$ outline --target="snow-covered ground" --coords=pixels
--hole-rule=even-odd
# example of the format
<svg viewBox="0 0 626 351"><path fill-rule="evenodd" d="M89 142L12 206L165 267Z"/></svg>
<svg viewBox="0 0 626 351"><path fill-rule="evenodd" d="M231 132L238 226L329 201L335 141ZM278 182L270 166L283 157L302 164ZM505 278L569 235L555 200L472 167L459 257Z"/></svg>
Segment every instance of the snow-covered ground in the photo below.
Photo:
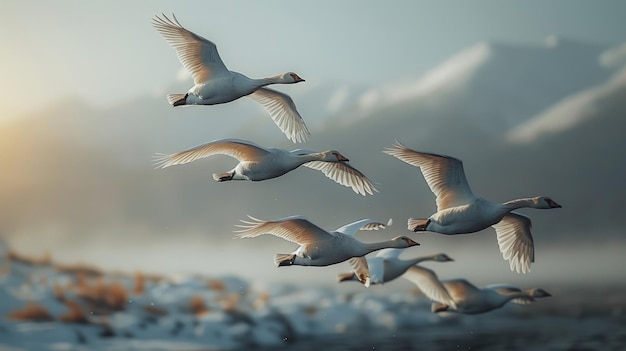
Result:
<svg viewBox="0 0 626 351"><path fill-rule="evenodd" d="M0 350L193 350L238 349L341 350L346 349L393 350L470 348L474 349L525 348L557 350L579 346L594 349L626 346L626 300L623 289L599 296L590 291L555 291L553 297L527 306L511 306L480 316L436 315L430 312L430 303L414 289L379 295L374 287L357 292L341 292L332 288L299 288L295 285L251 283L235 277L166 277L106 272L84 266L60 267L46 261L34 264L3 257L0 269Z"/></svg>

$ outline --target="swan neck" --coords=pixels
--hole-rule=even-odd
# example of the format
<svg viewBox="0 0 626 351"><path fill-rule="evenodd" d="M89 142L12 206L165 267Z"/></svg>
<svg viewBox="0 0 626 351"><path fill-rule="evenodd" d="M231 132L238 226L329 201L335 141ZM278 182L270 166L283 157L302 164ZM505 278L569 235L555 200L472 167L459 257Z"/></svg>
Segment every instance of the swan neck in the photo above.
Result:
<svg viewBox="0 0 626 351"><path fill-rule="evenodd" d="M258 87L261 87L273 84L284 83L282 78L280 77L282 76L275 76L271 77L259 79L254 80Z"/></svg>
<svg viewBox="0 0 626 351"><path fill-rule="evenodd" d="M428 256L420 257L408 260L409 261L411 266L414 265L418 264L422 262L433 260L435 259L435 255L431 256Z"/></svg>
<svg viewBox="0 0 626 351"><path fill-rule="evenodd" d="M297 157L300 161L301 159L302 164L313 161L323 161L325 157L322 153L310 153L308 154L298 155Z"/></svg>
<svg viewBox="0 0 626 351"><path fill-rule="evenodd" d="M381 249L390 248L402 248L406 246L402 246L401 242L390 240L388 241L379 242L371 243L364 243L364 246L367 253L370 253Z"/></svg>
<svg viewBox="0 0 626 351"><path fill-rule="evenodd" d="M535 207L536 205L534 199L530 198L524 198L520 199L517 199L506 202L501 205L506 208L508 210L513 210L521 208L530 207Z"/></svg>

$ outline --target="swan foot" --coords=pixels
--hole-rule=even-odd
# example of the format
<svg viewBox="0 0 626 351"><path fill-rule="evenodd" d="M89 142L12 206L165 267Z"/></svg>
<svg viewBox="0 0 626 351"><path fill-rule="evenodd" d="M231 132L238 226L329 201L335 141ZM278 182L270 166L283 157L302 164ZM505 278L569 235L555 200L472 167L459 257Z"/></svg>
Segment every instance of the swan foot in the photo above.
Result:
<svg viewBox="0 0 626 351"><path fill-rule="evenodd" d="M430 222L430 219L417 219L409 218L408 223L408 229L414 232L422 231L426 231L426 228Z"/></svg>
<svg viewBox="0 0 626 351"><path fill-rule="evenodd" d="M229 181L233 179L234 173L228 172L225 173L213 174L213 179L218 182Z"/></svg>
<svg viewBox="0 0 626 351"><path fill-rule="evenodd" d="M294 254L276 254L274 259L275 263L278 267L283 266L289 266L294 264L295 259L296 255Z"/></svg>

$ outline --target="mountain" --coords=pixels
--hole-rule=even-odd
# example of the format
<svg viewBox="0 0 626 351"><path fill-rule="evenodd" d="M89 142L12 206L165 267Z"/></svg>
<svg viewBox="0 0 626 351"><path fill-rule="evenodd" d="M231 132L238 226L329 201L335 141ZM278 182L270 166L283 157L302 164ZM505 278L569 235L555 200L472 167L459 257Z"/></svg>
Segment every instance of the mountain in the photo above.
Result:
<svg viewBox="0 0 626 351"><path fill-rule="evenodd" d="M434 199L418 170L380 152L396 139L417 150L453 155L463 160L466 174L475 193L497 202L519 197L549 195L565 207L557 211L523 211L533 219L536 243L560 243L565 237L580 240L611 240L623 237L619 220L625 200L613 187L626 177L626 168L618 160L624 159L626 146L620 131L624 128L623 73L600 63L608 48L552 38L541 46L519 46L483 42L456 55L416 81L391 83L371 90L330 82L289 90L313 133L307 145L291 144L258 106L246 99L219 106L172 109L162 97L145 97L108 109L99 109L68 99L39 113L0 127L0 161L5 166L0 176L0 234L22 251L52 248L68 257L98 256L106 258L111 250L131 255L135 248L162 250L179 245L206 248L207 253L229 257L219 248L232 242L234 225L249 214L266 220L299 214L330 230L361 218L394 219L393 233L405 235L405 218L430 215L435 209ZM320 150L339 149L354 165L376 182L381 193L363 198L325 178L320 172L304 168L265 182L213 182L211 173L232 169L234 161L226 156L157 171L150 165L154 152L170 153L225 136L249 139L266 146ZM261 238L236 242L243 249L272 246L278 252L293 249L293 245L276 238ZM488 247L490 254L499 255L493 236L478 235L479 239L455 238L454 243ZM443 236L424 236L427 245L449 249L451 241ZM385 234L364 232L362 239L371 241ZM515 139L530 128L535 139ZM556 121L567 121L567 128L549 129ZM569 118L572 109L582 114Z"/></svg>
<svg viewBox="0 0 626 351"><path fill-rule="evenodd" d="M377 109L386 108L390 105L404 104L409 105L417 101L431 100L430 104L449 105L457 105L484 130L491 133L500 133L518 125L562 98L593 85L601 83L614 73L614 69L600 63L599 58L607 49L604 47L551 36L540 46L526 46L492 42L481 42L453 56L418 79L394 83L370 90L361 99L361 111L370 109L370 114L376 114Z"/></svg>

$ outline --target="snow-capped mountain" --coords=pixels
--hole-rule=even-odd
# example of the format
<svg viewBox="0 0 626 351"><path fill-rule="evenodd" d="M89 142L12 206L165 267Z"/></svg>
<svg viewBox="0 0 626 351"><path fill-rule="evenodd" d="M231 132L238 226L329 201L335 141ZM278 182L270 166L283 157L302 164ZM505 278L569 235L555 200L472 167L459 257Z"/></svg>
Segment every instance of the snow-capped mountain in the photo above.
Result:
<svg viewBox="0 0 626 351"><path fill-rule="evenodd" d="M614 68L602 63L600 57L603 53L606 61L616 61L617 53L609 54L605 47L550 36L542 45L515 45L493 42L481 42L455 55L417 79L391 83L382 87L374 88L363 94L359 101L360 112L372 115L393 105L435 104L442 108L459 105L467 117L471 118L481 129L491 133L502 133L520 124L556 102L579 91L601 83L614 73Z"/></svg>

